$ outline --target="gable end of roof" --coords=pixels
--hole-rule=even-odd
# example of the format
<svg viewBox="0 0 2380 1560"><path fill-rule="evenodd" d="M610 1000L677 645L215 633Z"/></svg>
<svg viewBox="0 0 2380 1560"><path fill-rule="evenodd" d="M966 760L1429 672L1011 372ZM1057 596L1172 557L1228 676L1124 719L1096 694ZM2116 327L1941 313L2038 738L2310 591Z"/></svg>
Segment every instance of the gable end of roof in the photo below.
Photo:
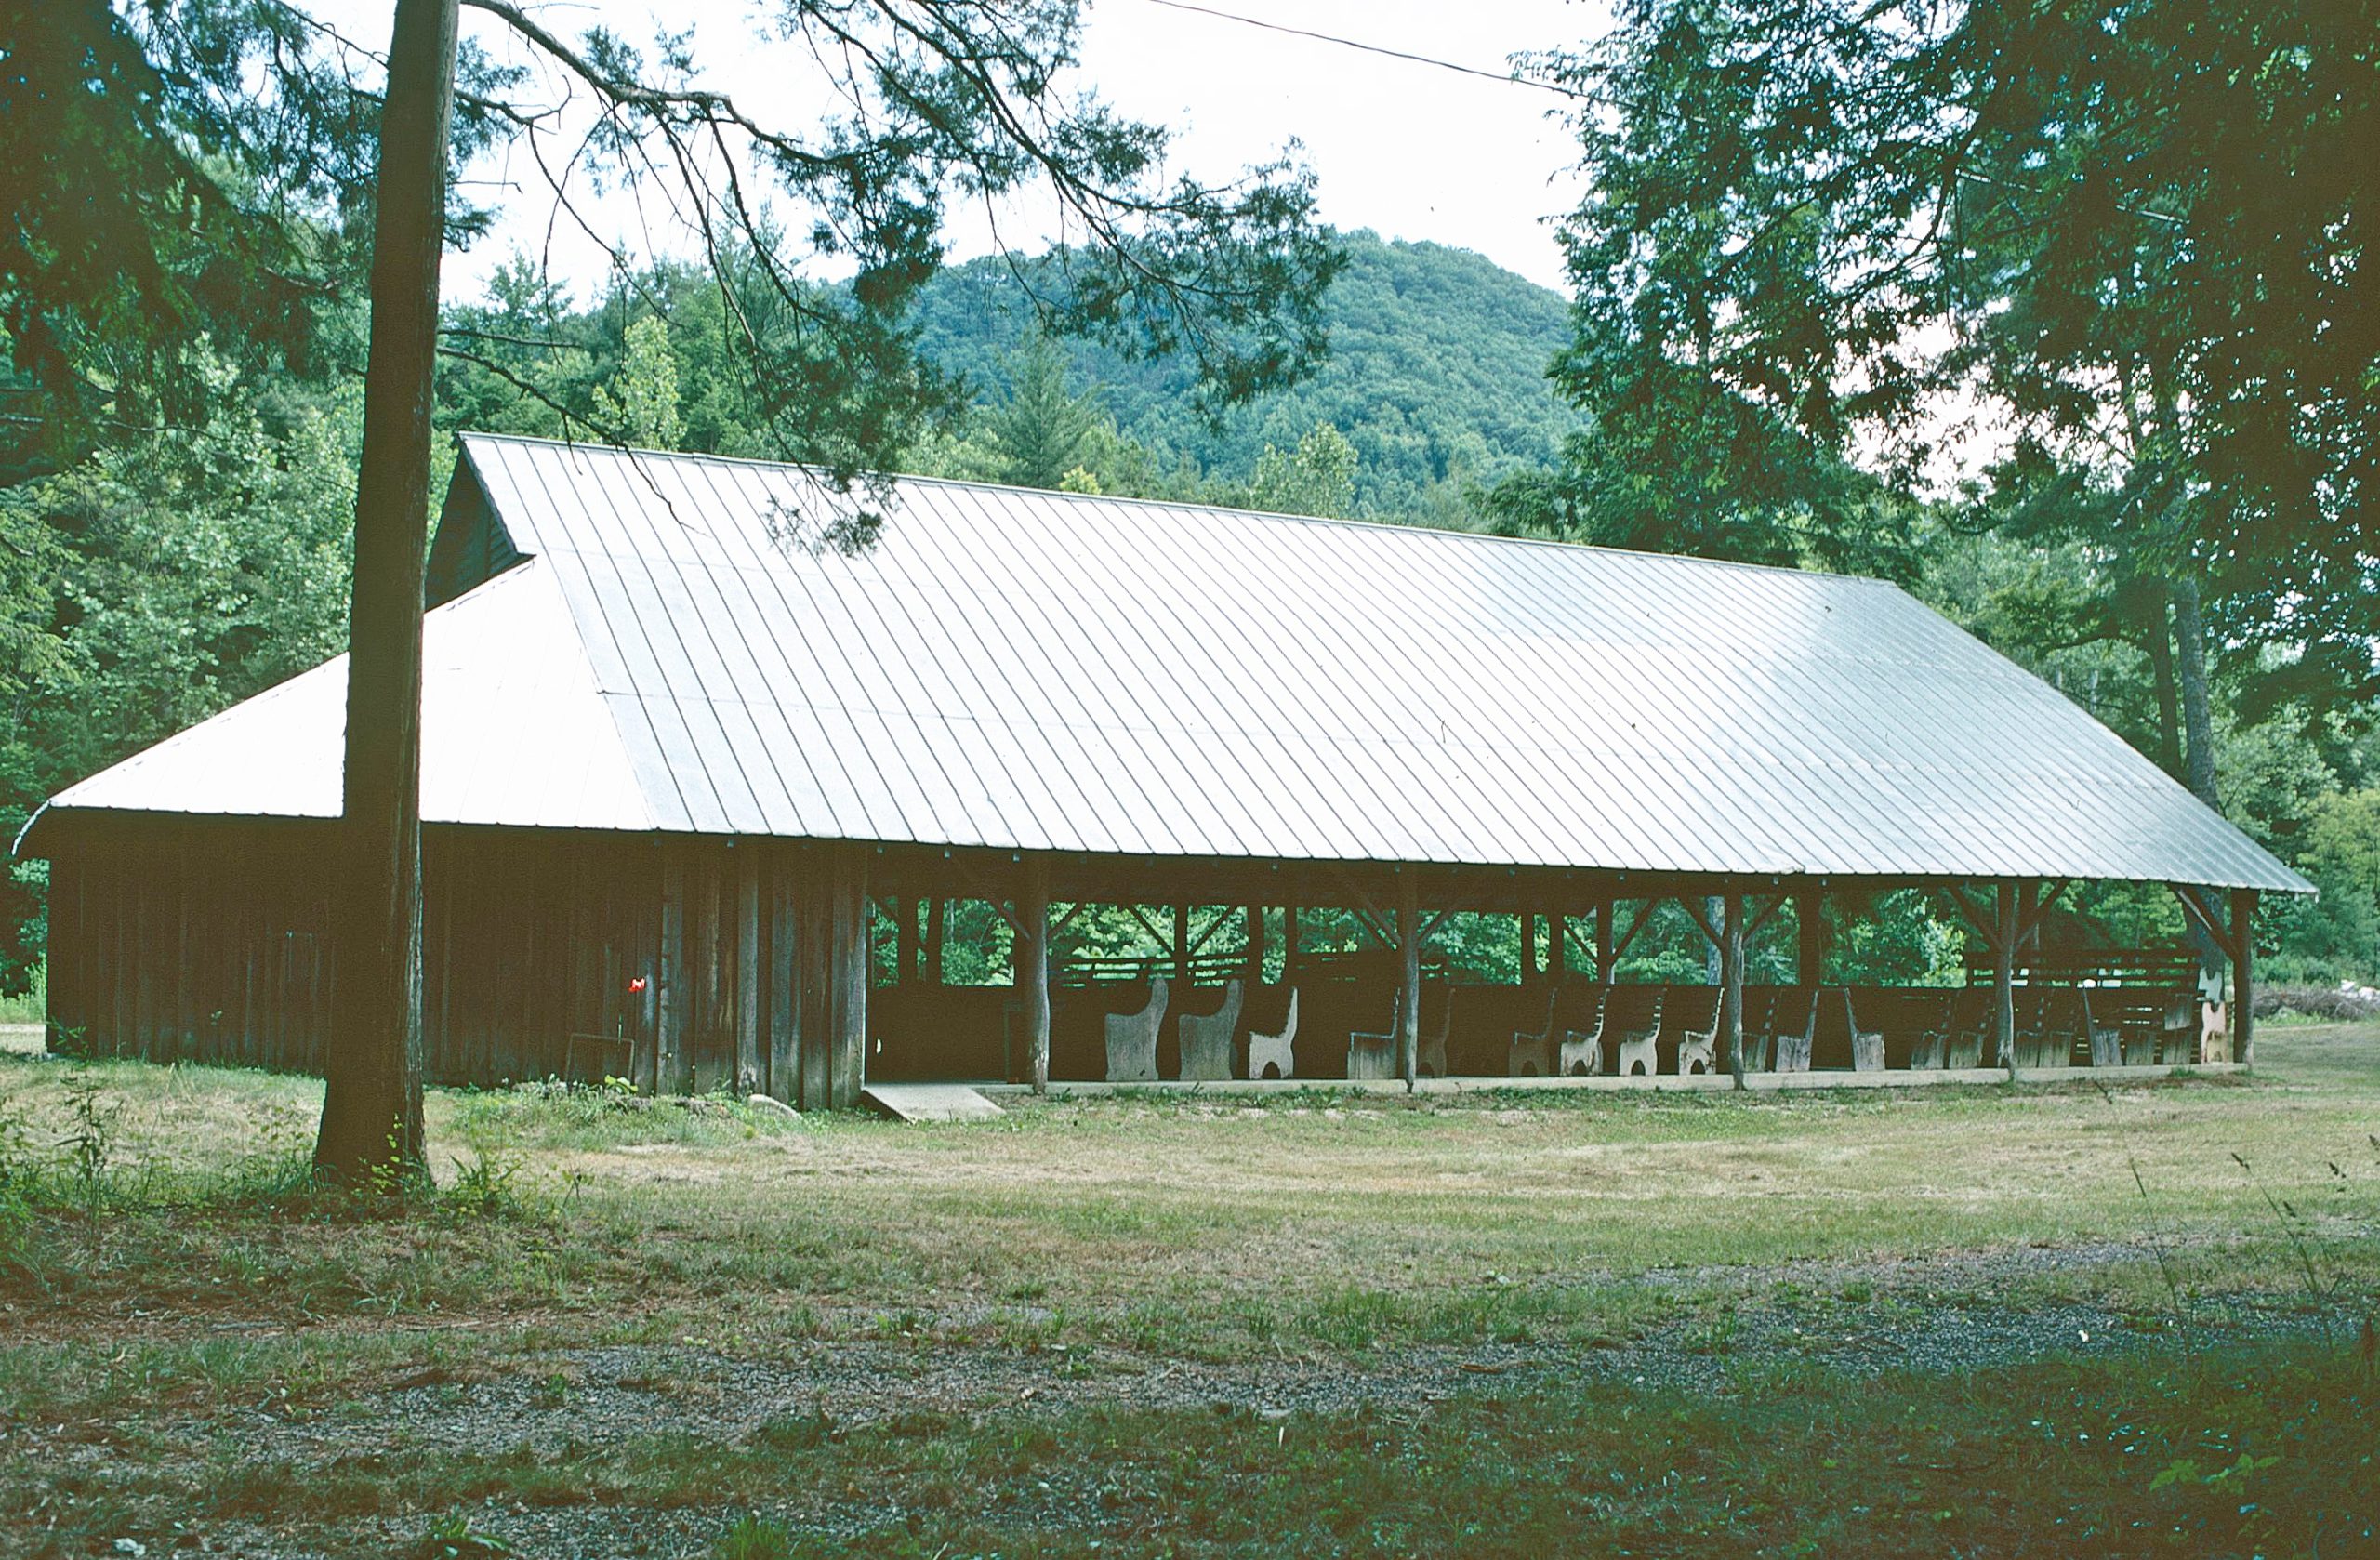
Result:
<svg viewBox="0 0 2380 1560"><path fill-rule="evenodd" d="M469 441L462 442L428 559L426 607L435 608L459 597L520 562L527 554L516 542L490 497L473 462Z"/></svg>

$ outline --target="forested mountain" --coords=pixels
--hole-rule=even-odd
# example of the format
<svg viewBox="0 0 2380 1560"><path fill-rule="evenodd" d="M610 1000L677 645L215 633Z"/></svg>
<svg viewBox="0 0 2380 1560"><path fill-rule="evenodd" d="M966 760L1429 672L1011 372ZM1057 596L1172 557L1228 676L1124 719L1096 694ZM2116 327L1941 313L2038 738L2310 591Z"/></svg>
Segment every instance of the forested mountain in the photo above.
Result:
<svg viewBox="0 0 2380 1560"><path fill-rule="evenodd" d="M1326 297L1330 356L1307 381L1209 422L1193 405L1191 369L1179 362L1136 363L1091 343L1064 344L1069 377L1167 472L1183 468L1225 483L1250 481L1266 446L1290 451L1319 426L1334 427L1355 452L1355 509L1377 518L1451 517L1466 486L1492 483L1516 468L1551 462L1580 418L1556 398L1546 377L1548 364L1568 338L1566 300L1473 253L1432 243L1391 242L1368 231L1343 236L1348 261ZM999 399L1033 323L1024 284L1006 261L985 258L950 270L923 290L918 315L924 352L987 404Z"/></svg>

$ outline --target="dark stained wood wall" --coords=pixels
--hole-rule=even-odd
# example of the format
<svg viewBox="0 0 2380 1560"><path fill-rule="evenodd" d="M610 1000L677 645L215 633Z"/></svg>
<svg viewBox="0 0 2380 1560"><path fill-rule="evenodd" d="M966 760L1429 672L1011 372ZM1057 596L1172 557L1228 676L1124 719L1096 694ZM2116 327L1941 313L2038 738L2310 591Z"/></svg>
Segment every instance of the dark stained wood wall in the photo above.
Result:
<svg viewBox="0 0 2380 1560"><path fill-rule="evenodd" d="M853 845L432 827L424 832L425 1025L428 1077L446 1084L617 1076L654 1091L764 1091L807 1109L856 1105L864 1076L866 855ZM322 1071L337 964L325 936L334 837L327 822L108 817L50 817L39 843L51 857L50 1044L58 1051Z"/></svg>

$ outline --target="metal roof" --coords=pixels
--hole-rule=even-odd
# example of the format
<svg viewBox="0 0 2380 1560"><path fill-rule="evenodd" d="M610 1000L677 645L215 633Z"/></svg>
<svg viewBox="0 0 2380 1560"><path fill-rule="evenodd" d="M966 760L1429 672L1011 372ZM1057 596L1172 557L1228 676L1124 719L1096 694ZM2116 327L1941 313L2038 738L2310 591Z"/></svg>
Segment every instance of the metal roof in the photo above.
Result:
<svg viewBox="0 0 2380 1560"><path fill-rule="evenodd" d="M540 561L514 569L427 615L424 633L423 815L433 821L644 831L657 826L604 705L549 565ZM340 812L347 661L344 654L196 725L60 793L50 806L208 814L334 817Z"/></svg>
<svg viewBox="0 0 2380 1560"><path fill-rule="evenodd" d="M470 434L456 481L482 483L487 534L441 554L521 562L430 614L423 814L437 821L765 835L1149 855L1892 878L2102 878L2304 891L2305 882L2069 700L1891 585L1863 579L1408 528L902 478L873 548L853 556L786 541L846 505L798 467ZM59 806L243 813L335 812L341 669L337 662L61 794Z"/></svg>

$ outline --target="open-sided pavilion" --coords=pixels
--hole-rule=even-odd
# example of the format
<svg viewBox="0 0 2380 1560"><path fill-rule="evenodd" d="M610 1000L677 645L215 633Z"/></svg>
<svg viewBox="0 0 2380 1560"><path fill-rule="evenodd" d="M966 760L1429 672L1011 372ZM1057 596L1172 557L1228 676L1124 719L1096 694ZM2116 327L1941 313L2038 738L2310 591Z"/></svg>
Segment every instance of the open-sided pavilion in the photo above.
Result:
<svg viewBox="0 0 2380 1560"><path fill-rule="evenodd" d="M1309 980L1295 1076L1509 1071L1508 1031L1562 1027L1553 996L1454 1003L1425 1024L1426 945L1448 914L1523 916L1533 989L1593 988L1596 1029L1621 951L1655 903L1682 903L1718 949L1707 1036L1719 1075L1738 1080L1784 1064L1778 995L1746 1017L1745 939L1781 905L1797 904L1807 961L1821 896L1913 886L1942 890L1990 955L1972 1009L1910 1024L1972 1028L1990 1064L2026 1061L2028 987L2059 978L2028 950L2043 909L2068 882L2165 883L2229 968L2231 1035L2202 1041L2193 989L2185 1038L2151 1048L2157 1063L2250 1060L2253 916L2258 894L2307 885L2072 703L1889 583L1435 531L904 478L869 547L838 546L853 505L798 467L468 435L433 548L424 710L426 988L432 1075L465 1081L602 1071L661 1091L726 1084L814 1105L853 1104L866 1074L1049 1081L1054 992L1103 1018L1147 1011L1151 990L1050 967L1052 904L1247 907L1235 961L1252 985L1271 927L1289 944L1280 988ZM19 846L52 861L49 988L56 1045L319 1066L337 960L324 937L345 688L338 659L61 792ZM990 902L1012 929L1014 987L962 992L937 985L942 905ZM1381 944L1366 975L1300 963L1297 907L1350 909ZM1250 1034L1278 1030L1282 992L1240 989L1195 1077L1250 1071ZM1178 1013L1223 1000L1180 908L1166 958ZM894 987L871 980L871 905L892 911ZM1958 1047L1912 1033L1897 1060L1949 1073ZM2122 987L2113 968L2066 973L2065 985ZM2078 1052L2037 1035L2042 1061Z"/></svg>

